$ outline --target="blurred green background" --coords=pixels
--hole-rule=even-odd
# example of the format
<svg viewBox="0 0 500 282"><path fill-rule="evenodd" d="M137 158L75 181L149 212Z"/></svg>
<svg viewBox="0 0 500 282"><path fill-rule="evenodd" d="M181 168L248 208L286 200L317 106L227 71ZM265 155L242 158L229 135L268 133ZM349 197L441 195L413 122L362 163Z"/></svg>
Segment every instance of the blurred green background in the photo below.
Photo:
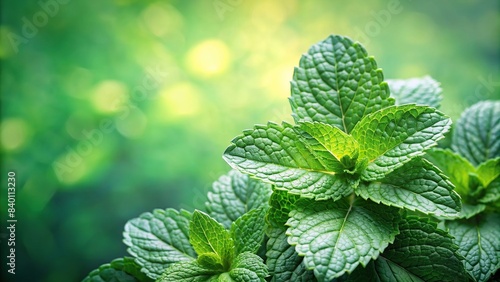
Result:
<svg viewBox="0 0 500 282"><path fill-rule="evenodd" d="M220 156L233 137L257 123L292 121L287 99L293 68L310 46L332 34L346 35L362 43L384 71L386 78L406 78L428 74L442 83L444 97L442 109L455 120L464 108L479 100L499 98L500 5L498 0L420 1L403 0L375 1L256 1L242 0L170 1L108 0L102 1L42 0L38 1L1 1L0 45L2 198L1 223L2 281L79 281L91 270L127 253L121 235L125 221L155 208L202 208L210 184L229 169ZM16 232L16 279L5 273L6 240L6 173L13 170L17 173Z"/></svg>

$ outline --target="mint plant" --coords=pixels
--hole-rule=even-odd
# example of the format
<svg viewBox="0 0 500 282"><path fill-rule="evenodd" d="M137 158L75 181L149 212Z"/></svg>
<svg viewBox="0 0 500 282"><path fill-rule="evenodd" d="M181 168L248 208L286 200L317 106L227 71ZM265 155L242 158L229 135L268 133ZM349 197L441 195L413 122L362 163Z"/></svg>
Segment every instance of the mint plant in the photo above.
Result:
<svg viewBox="0 0 500 282"><path fill-rule="evenodd" d="M93 271L84 281L462 281L487 281L499 267L500 247L499 215L500 136L498 102L485 102L465 112L454 131L452 148L464 158L450 150L439 149L435 147L451 128L451 119L437 109L441 100L441 87L430 77L384 81L382 71L361 45L344 36L331 36L311 47L302 57L291 82L292 94L290 100L295 124L270 122L266 125L257 125L233 139L223 156L234 169L214 183L203 211L155 210L130 221L125 225L124 240L132 257L116 260Z"/></svg>
<svg viewBox="0 0 500 282"><path fill-rule="evenodd" d="M444 226L454 238L455 243L459 246L459 253L465 258L464 265L467 272L477 281L487 281L490 277L500 266L500 206L498 200L500 196L500 102L484 101L474 105L465 111L456 124L451 146L453 150L433 149L426 157L447 174L461 196L463 208L458 219L444 221Z"/></svg>

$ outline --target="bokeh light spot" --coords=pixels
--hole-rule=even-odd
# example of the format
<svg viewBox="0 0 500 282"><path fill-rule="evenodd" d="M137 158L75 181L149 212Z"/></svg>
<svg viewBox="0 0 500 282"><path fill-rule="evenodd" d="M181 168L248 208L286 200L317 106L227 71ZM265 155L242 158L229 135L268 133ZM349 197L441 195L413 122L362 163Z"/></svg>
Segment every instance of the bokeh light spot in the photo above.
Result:
<svg viewBox="0 0 500 282"><path fill-rule="evenodd" d="M29 128L27 124L24 120L16 118L10 118L3 121L1 125L0 134L0 138L2 146L5 150L13 150L21 148L26 143L29 131Z"/></svg>
<svg viewBox="0 0 500 282"><path fill-rule="evenodd" d="M122 103L128 101L128 90L125 84L118 81L110 80L106 80L99 83L94 89L91 95L91 101L96 110L102 113L108 114L117 113L120 109L119 105L124 104Z"/></svg>
<svg viewBox="0 0 500 282"><path fill-rule="evenodd" d="M200 76L210 76L219 74L225 72L228 68L230 64L230 52L225 43L219 40L210 39L202 42L190 49L187 55L187 68L194 74Z"/></svg>
<svg viewBox="0 0 500 282"><path fill-rule="evenodd" d="M182 16L175 8L170 5L165 4L161 2L156 2L151 4L141 12L141 17L144 23L150 32L159 37L172 33L178 32L183 26L183 20Z"/></svg>
<svg viewBox="0 0 500 282"><path fill-rule="evenodd" d="M116 127L119 133L128 138L137 138L141 136L146 128L148 120L146 116L139 108L135 107L130 107L128 114L125 115L116 119Z"/></svg>
<svg viewBox="0 0 500 282"><path fill-rule="evenodd" d="M188 83L179 83L161 91L159 97L159 102L156 110L164 120L167 119L191 116L195 115L200 111L201 105L200 99L201 97L198 90L192 85Z"/></svg>

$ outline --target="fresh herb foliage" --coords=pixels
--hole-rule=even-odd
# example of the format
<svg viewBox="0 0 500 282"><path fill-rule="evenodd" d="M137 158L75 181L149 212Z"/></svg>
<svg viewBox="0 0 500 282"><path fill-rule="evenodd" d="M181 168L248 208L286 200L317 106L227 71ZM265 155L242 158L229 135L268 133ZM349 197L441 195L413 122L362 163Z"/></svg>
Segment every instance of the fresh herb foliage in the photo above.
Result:
<svg viewBox="0 0 500 282"><path fill-rule="evenodd" d="M293 75L290 103L295 124L270 122L247 130L233 140L222 156L234 169L214 183L203 211L156 210L129 221L125 226L124 241L133 257L115 261L90 273L84 281L364 281L488 281L500 267L500 102L483 101L466 110L455 126L450 149L436 147L451 128L452 121L439 110L442 90L438 82L429 77L384 81L383 72L360 44L342 36L331 36L311 47L301 60Z"/></svg>

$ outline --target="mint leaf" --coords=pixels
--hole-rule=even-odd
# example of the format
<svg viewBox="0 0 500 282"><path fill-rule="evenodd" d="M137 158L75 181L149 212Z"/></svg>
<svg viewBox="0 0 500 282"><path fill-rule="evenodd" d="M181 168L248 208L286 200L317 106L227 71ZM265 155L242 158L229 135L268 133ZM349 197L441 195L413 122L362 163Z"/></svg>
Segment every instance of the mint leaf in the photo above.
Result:
<svg viewBox="0 0 500 282"><path fill-rule="evenodd" d="M113 260L111 263L102 265L97 269L90 272L88 276L84 278L82 282L152 282L153 280L141 272L141 266L136 263L133 258L127 257Z"/></svg>
<svg viewBox="0 0 500 282"><path fill-rule="evenodd" d="M433 164L419 157L414 159L403 166L395 170L384 178L378 181L362 183L356 190L356 194L366 199L369 199L377 203L381 202L386 205L408 209L413 211L417 210L426 214L449 217L457 216L461 207L460 196L453 191L454 186Z"/></svg>
<svg viewBox="0 0 500 282"><path fill-rule="evenodd" d="M269 202L270 207L268 211L266 216L267 222L270 227L274 227L286 229L284 224L288 221L289 217L288 215L293 208L295 204L300 198L300 196L287 193L286 191L274 190L270 197Z"/></svg>
<svg viewBox="0 0 500 282"><path fill-rule="evenodd" d="M229 229L232 222L250 210L260 208L268 205L268 200L272 190L270 185L249 177L235 170L232 170L228 173L220 177L212 186L212 191L208 192L208 200L206 203L208 214Z"/></svg>
<svg viewBox="0 0 500 282"><path fill-rule="evenodd" d="M265 281L264 278L268 276L268 272L267 268L262 259L258 256L252 253L248 252L243 252L237 256L232 265L229 273L231 277L236 281L246 281L250 282L259 281Z"/></svg>
<svg viewBox="0 0 500 282"><path fill-rule="evenodd" d="M294 208L295 204L300 198L300 196L290 194L285 191L275 190L269 200L270 206L267 216L267 220L269 227L266 233L269 238L267 242L266 263L270 271L273 275L272 281L296 281L311 282L316 280L313 271L307 270L303 262L303 258L296 253L294 247L288 244L287 240L285 223L288 221L290 211Z"/></svg>
<svg viewBox="0 0 500 282"><path fill-rule="evenodd" d="M445 150L437 148L433 148L427 152L425 158L429 160L440 169L443 173L449 177L451 182L455 185L455 191L463 197L467 197L470 191L469 184L469 174L475 172L476 170L468 161L461 156L447 149Z"/></svg>
<svg viewBox="0 0 500 282"><path fill-rule="evenodd" d="M400 222L400 233L396 237L393 244L389 245L379 257L365 268L358 267L345 281L424 281L434 282L443 281L443 277L450 281L467 281L467 277L464 271L461 261L456 253L458 248L452 241L452 237L442 230L438 229L436 224L425 219L413 217L408 217Z"/></svg>
<svg viewBox="0 0 500 282"><path fill-rule="evenodd" d="M446 226L449 230L450 234L455 237L454 241L459 247L459 252L465 259L464 264L466 271L474 277L476 281L487 281L492 274L500 268L500 214L495 213L489 214L481 214L473 218L465 220L458 220L446 222Z"/></svg>
<svg viewBox="0 0 500 282"><path fill-rule="evenodd" d="M150 277L154 279L158 278L165 270L171 264L182 261L189 261L196 258L196 253L189 241L189 222L192 216L189 212L182 210L179 212L173 209L161 210L156 209L151 213L144 213L138 218L133 219L127 222L124 233L124 243L129 247L128 252L136 258L136 262L142 266L142 271Z"/></svg>
<svg viewBox="0 0 500 282"><path fill-rule="evenodd" d="M299 65L295 70L291 84L292 90L290 101L295 121L317 121L335 126L348 133L353 129L357 122L361 120L363 116L394 103L393 99L389 97L389 90L387 85L383 80L382 70L378 68L373 57L368 57L365 49L358 43L354 43L351 39L341 36L332 36L312 46L307 53L302 56Z"/></svg>
<svg viewBox="0 0 500 282"><path fill-rule="evenodd" d="M360 264L365 267L369 261L377 257L394 239L398 231L399 214L397 209L390 207L378 205L370 201L366 201L360 198L356 198L351 201L344 199L334 202L329 200L325 201L315 201L304 199L297 202L294 210L290 212L291 217L287 223L289 227L287 233L289 243L295 246L297 253L304 257L304 263L308 269L313 269L317 279L321 281L329 281L334 278L342 276L346 272L351 272Z"/></svg>
<svg viewBox="0 0 500 282"><path fill-rule="evenodd" d="M263 242L265 233L265 216L266 210L262 208L253 210L245 214L236 220L232 225L230 231L230 235L234 242L236 254L239 254L245 252L257 253Z"/></svg>
<svg viewBox="0 0 500 282"><path fill-rule="evenodd" d="M308 145L308 140L299 134L294 127L286 123L281 126L269 122L267 126L258 125L252 130L247 130L233 140L232 145L227 148L224 154L224 158L231 166L265 181L275 185L277 189L286 190L293 194L299 194L304 197L313 197L317 199L324 199L329 198L338 199L352 193L352 186L345 178L339 177L333 172L333 167L327 166L334 161L334 156L325 154L326 149L319 150L320 143Z"/></svg>
<svg viewBox="0 0 500 282"><path fill-rule="evenodd" d="M496 201L500 198L500 176L496 178L491 182L485 190L484 196L478 201L482 203L487 203L489 204Z"/></svg>
<svg viewBox="0 0 500 282"><path fill-rule="evenodd" d="M197 254L200 255L207 253L215 253L219 258L221 264L225 270L229 265L232 258L234 243L228 231L219 223L205 213L198 210L195 210L192 217L189 228L189 240Z"/></svg>
<svg viewBox="0 0 500 282"><path fill-rule="evenodd" d="M171 265L157 281L158 282L170 282L174 281L179 282L202 282L217 281L211 279L219 273L217 271L205 268L196 261L191 261L189 262L181 262Z"/></svg>
<svg viewBox="0 0 500 282"><path fill-rule="evenodd" d="M500 176L500 157L497 158L488 160L485 162L480 164L477 169L476 173L483 186L484 187L488 187L488 185Z"/></svg>
<svg viewBox="0 0 500 282"><path fill-rule="evenodd" d="M435 109L426 106L406 105L401 106L394 106L382 109L363 118L352 131L352 136L358 141L360 149L359 154L359 159L367 159L369 163L367 167L362 173L362 179L368 181L378 180L417 156L423 155L424 151L437 144L436 142L442 138L449 129L451 124L451 120Z"/></svg>
<svg viewBox="0 0 500 282"><path fill-rule="evenodd" d="M426 105L439 109L442 98L441 94L442 90L438 82L429 76L425 76L420 78L400 79L394 79L386 80L390 89L391 96L394 97L397 105L412 104Z"/></svg>
<svg viewBox="0 0 500 282"><path fill-rule="evenodd" d="M463 203L462 206L462 210L461 210L459 215L458 218L466 218L464 219L470 218L482 212L486 209L486 205L482 204L471 204Z"/></svg>
<svg viewBox="0 0 500 282"><path fill-rule="evenodd" d="M317 281L313 272L307 269L303 262L303 258L296 253L294 247L287 243L286 228L270 228L267 232L269 239L267 243L266 262L269 270L273 275L272 281L278 282L283 281L294 281L310 282Z"/></svg>
<svg viewBox="0 0 500 282"><path fill-rule="evenodd" d="M349 169L354 169L354 162L356 161L358 153L358 145L356 140L355 140L349 135L337 128L327 124L316 122L313 123L309 122L303 122L299 124L300 128L313 137L321 146L318 147L318 150L326 149L328 153L328 156L333 156L334 158L328 157L332 162L331 166L335 172L342 172Z"/></svg>
<svg viewBox="0 0 500 282"><path fill-rule="evenodd" d="M500 157L500 101L482 101L465 110L457 122L453 133L452 144L452 149L463 156L476 166L489 159Z"/></svg>

